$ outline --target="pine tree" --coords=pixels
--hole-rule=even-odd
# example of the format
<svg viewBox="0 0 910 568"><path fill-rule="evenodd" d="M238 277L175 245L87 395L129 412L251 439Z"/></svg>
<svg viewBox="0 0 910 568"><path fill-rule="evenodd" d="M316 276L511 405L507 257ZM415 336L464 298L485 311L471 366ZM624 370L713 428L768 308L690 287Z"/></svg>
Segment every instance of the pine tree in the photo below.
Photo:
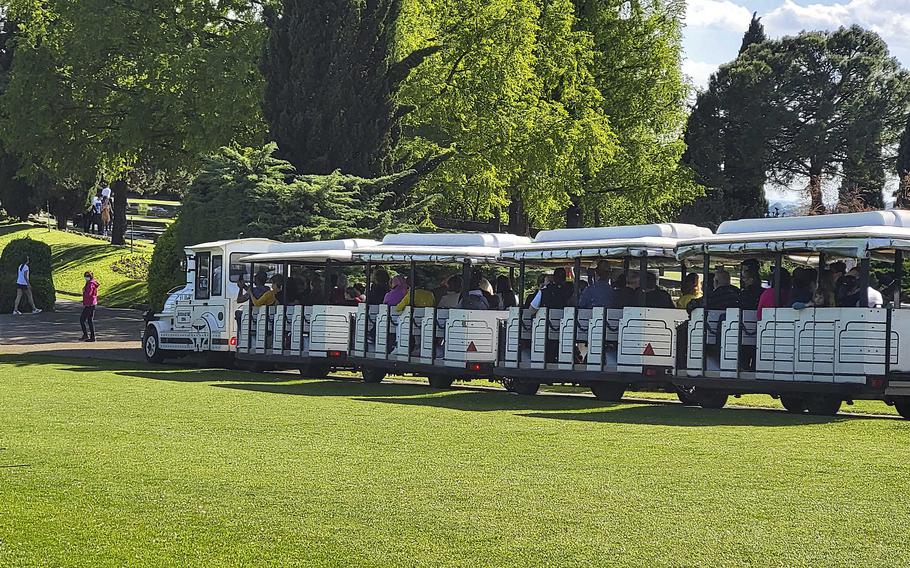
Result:
<svg viewBox="0 0 910 568"><path fill-rule="evenodd" d="M396 63L391 57L397 18L401 9L401 0L378 0L367 2L352 0L283 0L281 15L270 9L265 12L270 34L261 65L266 82L263 110L273 139L278 145L281 157L292 163L300 173L328 174L336 170L364 177L374 177L392 172L391 154L398 140L401 119L410 109L397 105L395 98L401 84L413 68L440 47L430 46L412 53Z"/></svg>

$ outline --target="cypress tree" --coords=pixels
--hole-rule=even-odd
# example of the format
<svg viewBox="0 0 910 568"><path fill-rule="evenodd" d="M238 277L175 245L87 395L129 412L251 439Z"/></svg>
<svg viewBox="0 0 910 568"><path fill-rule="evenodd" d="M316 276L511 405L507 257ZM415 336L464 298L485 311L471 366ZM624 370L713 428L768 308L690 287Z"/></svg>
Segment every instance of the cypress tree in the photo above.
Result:
<svg viewBox="0 0 910 568"><path fill-rule="evenodd" d="M263 109L273 140L278 143L280 157L292 163L300 173L328 174L336 170L362 177L375 177L393 172L392 152L398 140L401 118L411 109L397 105L396 95L402 82L416 66L441 47L430 46L414 52L396 63L391 56L397 20L403 0L282 0L280 14L267 9L265 17L270 33L261 64L266 81Z"/></svg>
<svg viewBox="0 0 910 568"><path fill-rule="evenodd" d="M761 43L767 40L767 36L765 32L763 24L761 24L761 18L757 16L757 12L754 12L751 19L749 27L745 33L738 53L741 54L747 50L751 45Z"/></svg>
<svg viewBox="0 0 910 568"><path fill-rule="evenodd" d="M905 128L901 136L896 163L896 171L899 178L899 185L895 198L895 207L902 208L910 208L910 116L908 116Z"/></svg>

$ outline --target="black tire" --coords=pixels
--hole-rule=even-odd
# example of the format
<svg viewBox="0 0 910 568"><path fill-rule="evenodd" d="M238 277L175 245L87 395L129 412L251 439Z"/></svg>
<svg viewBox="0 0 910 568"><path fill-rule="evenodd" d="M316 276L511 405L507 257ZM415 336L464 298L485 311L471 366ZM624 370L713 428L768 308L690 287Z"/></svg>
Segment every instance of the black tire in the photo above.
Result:
<svg viewBox="0 0 910 568"><path fill-rule="evenodd" d="M363 367L361 370L363 381L370 384L377 384L382 382L386 378L387 372L381 369L370 367Z"/></svg>
<svg viewBox="0 0 910 568"><path fill-rule="evenodd" d="M160 341L157 330L154 326L149 326L146 330L145 336L143 338L143 351L147 362L155 364L162 364L165 360L165 354L163 349L161 348Z"/></svg>
<svg viewBox="0 0 910 568"><path fill-rule="evenodd" d="M523 382L513 378L506 378L501 380L505 389L509 392L528 396L535 395L538 391L540 387L540 383L528 382Z"/></svg>
<svg viewBox="0 0 910 568"><path fill-rule="evenodd" d="M592 392L598 400L610 402L619 402L621 401L626 389L627 385L607 382L596 382L589 385Z"/></svg>
<svg viewBox="0 0 910 568"><path fill-rule="evenodd" d="M684 406L699 406L698 402L694 395L694 387L686 387L676 386L676 393L679 400Z"/></svg>
<svg viewBox="0 0 910 568"><path fill-rule="evenodd" d="M726 405L729 396L728 393L711 389L702 389L696 388L694 392L694 397L700 407L707 409L721 409Z"/></svg>
<svg viewBox="0 0 910 568"><path fill-rule="evenodd" d="M781 395L780 400L783 407L790 413L801 414L805 412L807 408L806 400L803 396L787 395Z"/></svg>
<svg viewBox="0 0 910 568"><path fill-rule="evenodd" d="M910 397L899 397L894 400L894 404L895 408L900 415L905 419L910 420Z"/></svg>
<svg viewBox="0 0 910 568"><path fill-rule="evenodd" d="M326 379L331 371L331 367L323 363L316 363L312 362L308 364L300 366L298 370L303 378L318 379Z"/></svg>
<svg viewBox="0 0 910 568"><path fill-rule="evenodd" d="M841 397L829 395L815 395L806 398L806 406L809 414L823 416L833 416L837 414L843 402Z"/></svg>
<svg viewBox="0 0 910 568"><path fill-rule="evenodd" d="M454 377L443 375L429 375L428 379L430 387L440 389L446 389L451 388L454 381Z"/></svg>

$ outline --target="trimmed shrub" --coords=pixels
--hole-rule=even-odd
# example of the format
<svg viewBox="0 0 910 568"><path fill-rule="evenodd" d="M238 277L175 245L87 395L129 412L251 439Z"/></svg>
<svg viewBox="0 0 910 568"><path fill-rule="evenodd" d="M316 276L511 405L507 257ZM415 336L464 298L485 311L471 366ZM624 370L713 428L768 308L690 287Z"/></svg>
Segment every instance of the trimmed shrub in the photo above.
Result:
<svg viewBox="0 0 910 568"><path fill-rule="evenodd" d="M18 267L28 255L30 259L30 278L34 300L38 308L45 310L53 310L56 297L52 274L52 257L50 247L45 243L27 238L12 240L4 249L0 258L0 312L5 313L12 311L16 295L16 283Z"/></svg>

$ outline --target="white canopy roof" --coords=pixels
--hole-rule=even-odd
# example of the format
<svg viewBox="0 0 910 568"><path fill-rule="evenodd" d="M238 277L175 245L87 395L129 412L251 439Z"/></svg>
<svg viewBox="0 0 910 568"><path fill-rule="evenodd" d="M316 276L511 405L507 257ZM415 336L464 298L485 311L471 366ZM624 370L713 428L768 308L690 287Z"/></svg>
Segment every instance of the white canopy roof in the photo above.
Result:
<svg viewBox="0 0 910 568"><path fill-rule="evenodd" d="M864 258L876 251L910 250L910 212L900 210L784 218L752 219L723 222L716 235L680 242L676 253L680 259L708 252L713 255L749 257L780 252L791 253L821 253L848 258Z"/></svg>
<svg viewBox="0 0 910 568"><path fill-rule="evenodd" d="M713 234L709 229L687 224L664 223L647 225L552 230L540 232L533 243L506 248L501 251L501 258L516 260L559 261L577 258L616 258L628 256L675 259L675 248L680 239L701 237Z"/></svg>
<svg viewBox="0 0 910 568"><path fill-rule="evenodd" d="M241 246L254 246L261 249L268 249L271 244L278 244L278 242L267 238L247 238L245 239L230 239L208 242L186 246L184 251L191 251L212 249L221 248L238 245Z"/></svg>
<svg viewBox="0 0 910 568"><path fill-rule="evenodd" d="M403 233L385 236L381 244L359 248L354 252L355 258L365 261L386 263L418 261L425 262L461 262L465 260L471 260L475 262L490 262L497 258L502 247L530 243L530 238L498 233L439 233L433 234Z"/></svg>
<svg viewBox="0 0 910 568"><path fill-rule="evenodd" d="M289 262L310 263L316 263L328 261L348 262L352 261L352 251L361 247L374 246L379 242L369 239L345 239L340 240L282 243L278 243L270 248L269 252L255 254L241 258L240 262L279 263Z"/></svg>

